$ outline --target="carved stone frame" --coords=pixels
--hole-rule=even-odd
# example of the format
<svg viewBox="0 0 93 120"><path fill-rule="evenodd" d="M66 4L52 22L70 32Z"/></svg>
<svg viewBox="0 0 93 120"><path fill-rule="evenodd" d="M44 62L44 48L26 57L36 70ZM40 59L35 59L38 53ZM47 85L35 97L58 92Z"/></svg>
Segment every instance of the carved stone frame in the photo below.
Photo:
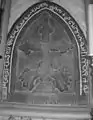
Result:
<svg viewBox="0 0 93 120"><path fill-rule="evenodd" d="M10 92L11 73L12 57L14 46L17 38L20 32L24 26L31 18L33 16L40 11L45 10L43 9L48 10L54 13L60 17L65 23L72 32L77 44L78 48L79 55L79 59L80 67L79 65L80 71L80 95L81 97L83 92L85 96L89 94L86 92L88 88L88 81L89 83L88 76L88 65L87 53L88 55L87 47L87 43L84 35L81 29L77 23L74 19L65 9L58 5L52 2L44 1L46 2L43 2L37 3L26 10L23 14L15 23L11 29L8 35L8 38L6 42L6 45L4 59L3 77L2 84L2 101L5 101L7 100L7 97ZM53 106L51 105L47 106L35 105L27 106L22 104L10 103L5 102L4 105L3 102L2 102L1 106L2 110L0 113L8 115L7 114L21 115L32 116L40 116L44 117L44 116L48 117L48 115L53 118L59 118L66 117L66 114L68 114L68 118L71 117L72 113L75 112L76 112L76 116L75 117L77 116L77 113L81 115L82 116L78 116L80 118L85 116L88 118L90 117L89 112L90 110L88 108L86 109L85 110L86 106L82 106L81 108L77 107L78 106L72 107ZM7 113L3 112L8 110L9 112L10 113L5 112ZM29 14L26 14L27 13ZM54 114L51 114L52 113Z"/></svg>

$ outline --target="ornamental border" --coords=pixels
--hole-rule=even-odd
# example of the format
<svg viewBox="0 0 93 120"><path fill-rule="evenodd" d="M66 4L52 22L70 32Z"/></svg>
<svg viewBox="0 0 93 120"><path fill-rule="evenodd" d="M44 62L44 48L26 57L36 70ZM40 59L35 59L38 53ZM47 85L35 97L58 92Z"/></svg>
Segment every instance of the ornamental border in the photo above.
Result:
<svg viewBox="0 0 93 120"><path fill-rule="evenodd" d="M64 21L64 22L68 27L72 33L74 37L77 44L78 49L79 61L80 79L80 95L83 95L83 92L86 96L87 95L88 89L88 66L87 53L88 55L87 47L87 43L84 35L81 29L78 24L74 19L65 9L58 5L52 2L47 1L43 2L37 3L30 7L22 14L20 18L18 18L16 22L13 25L8 35L7 41L6 42L4 58L3 76L2 89L2 99L4 100L8 99L7 98L8 93L10 93L11 75L12 61L13 52L14 48L17 38L19 35L21 31L24 27L34 15L39 13L40 11L44 10L48 10L55 14L61 19Z"/></svg>

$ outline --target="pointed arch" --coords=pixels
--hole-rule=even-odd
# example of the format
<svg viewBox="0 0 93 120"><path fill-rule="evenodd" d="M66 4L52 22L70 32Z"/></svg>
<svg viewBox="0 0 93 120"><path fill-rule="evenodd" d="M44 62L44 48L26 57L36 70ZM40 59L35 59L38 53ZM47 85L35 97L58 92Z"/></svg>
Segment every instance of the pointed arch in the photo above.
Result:
<svg viewBox="0 0 93 120"><path fill-rule="evenodd" d="M86 95L86 91L84 87L86 84L88 80L88 62L86 58L87 54L87 43L84 35L81 29L77 23L74 19L63 7L56 4L52 2L47 1L43 2L40 2L35 4L27 9L16 21L12 27L8 35L8 40L7 38L6 44L4 60L3 78L3 90L2 90L4 95L3 98L3 99L7 99L8 96L7 95L12 93L12 92L14 88L10 87L13 85L11 80L12 80L16 77L11 75L14 73L12 73L14 69L13 68L13 64L16 62L13 62L13 58L15 58L14 61L16 61L17 55L15 51L14 51L16 44L18 44L20 38L22 34L23 33L24 33L26 27L30 25L33 21L35 21L37 17L39 17L42 13L46 12L47 13L51 16L58 20L58 21L66 30L70 38L71 42L77 46L77 52L76 56L78 59L78 65L75 67L78 67L78 77L80 85L80 95ZM6 93L3 92L5 92L5 88L6 90ZM8 92L7 94L7 90Z"/></svg>

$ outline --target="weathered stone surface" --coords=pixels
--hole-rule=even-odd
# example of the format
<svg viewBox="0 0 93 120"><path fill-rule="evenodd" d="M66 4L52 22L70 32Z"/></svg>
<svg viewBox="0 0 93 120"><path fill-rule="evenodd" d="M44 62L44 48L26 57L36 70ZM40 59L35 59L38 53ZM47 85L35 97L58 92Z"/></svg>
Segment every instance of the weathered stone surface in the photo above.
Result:
<svg viewBox="0 0 93 120"><path fill-rule="evenodd" d="M86 29L85 14L85 9L83 0L50 0L60 5L66 9L74 18L79 24L86 36ZM9 30L13 24L18 17L29 7L33 4L39 1L40 0L25 0L27 1L23 0L12 0L11 13L9 26Z"/></svg>

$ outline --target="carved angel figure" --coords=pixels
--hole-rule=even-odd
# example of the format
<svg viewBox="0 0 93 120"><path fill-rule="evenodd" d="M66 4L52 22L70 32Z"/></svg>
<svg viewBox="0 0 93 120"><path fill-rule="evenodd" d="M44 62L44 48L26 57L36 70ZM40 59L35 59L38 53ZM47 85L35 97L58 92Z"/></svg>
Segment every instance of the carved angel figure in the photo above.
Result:
<svg viewBox="0 0 93 120"><path fill-rule="evenodd" d="M68 91L72 86L71 87L72 83L74 74L73 55L73 45L70 40L64 28L50 15L48 14L50 13L45 12L45 13L41 15L38 19L33 22L26 31L20 43L17 48L17 54L16 73L16 79L17 77L16 84L16 91L28 91L33 93L37 92L41 93L45 92L53 92L53 90L57 90L56 89L61 92Z"/></svg>

